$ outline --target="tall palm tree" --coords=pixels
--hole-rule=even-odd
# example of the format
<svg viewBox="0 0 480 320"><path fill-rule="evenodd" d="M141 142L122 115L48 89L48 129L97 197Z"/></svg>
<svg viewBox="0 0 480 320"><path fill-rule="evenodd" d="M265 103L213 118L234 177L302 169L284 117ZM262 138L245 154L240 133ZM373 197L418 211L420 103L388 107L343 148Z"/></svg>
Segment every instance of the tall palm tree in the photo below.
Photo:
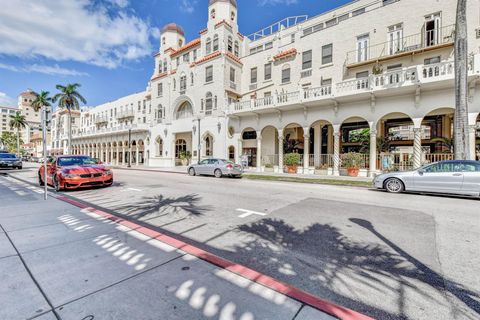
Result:
<svg viewBox="0 0 480 320"><path fill-rule="evenodd" d="M468 72L467 66L468 60L467 30L466 9L466 0L458 0L457 4L456 21L456 27L454 55L455 65L455 98L456 104L454 122L454 149L455 159L460 160L465 160L469 158L468 119L467 90L468 86L467 82Z"/></svg>
<svg viewBox="0 0 480 320"><path fill-rule="evenodd" d="M81 85L77 83L67 84L66 86L60 85L55 86L61 92L56 94L53 98L53 102L58 102L58 106L62 109L66 109L68 112L69 125L68 138L68 148L67 152L70 153L71 144L72 126L72 116L71 114L72 110L80 110L80 102L86 105L86 100L77 90Z"/></svg>
<svg viewBox="0 0 480 320"><path fill-rule="evenodd" d="M10 120L9 124L12 129L16 129L17 143L17 156L20 157L20 130L26 127L28 124L26 120L26 117L23 115L18 111L13 115L10 115Z"/></svg>
<svg viewBox="0 0 480 320"><path fill-rule="evenodd" d="M36 97L31 104L35 111L37 111L43 108L43 107L47 107L51 106L51 103L53 98L49 97L49 92L47 91L41 91L40 94L34 93Z"/></svg>

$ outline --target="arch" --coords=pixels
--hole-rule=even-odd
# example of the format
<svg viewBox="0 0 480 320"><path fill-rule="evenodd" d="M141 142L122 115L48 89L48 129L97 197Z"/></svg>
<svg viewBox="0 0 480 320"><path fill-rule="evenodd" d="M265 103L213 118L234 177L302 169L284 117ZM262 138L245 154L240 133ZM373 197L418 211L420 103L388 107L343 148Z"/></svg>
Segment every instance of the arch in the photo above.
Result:
<svg viewBox="0 0 480 320"><path fill-rule="evenodd" d="M177 139L175 142L175 158L179 159L180 155L181 152L186 152L187 150L187 143L185 139Z"/></svg>
<svg viewBox="0 0 480 320"><path fill-rule="evenodd" d="M205 101L205 110L204 110L206 115L211 115L213 108L213 96L211 92L207 92L206 94Z"/></svg>
<svg viewBox="0 0 480 320"><path fill-rule="evenodd" d="M255 139L257 138L257 134L255 133L258 131L251 127L247 127L242 130L241 135L242 139L249 140ZM245 137L247 133L248 135L248 137L246 139ZM249 133L252 132L254 133Z"/></svg>
<svg viewBox="0 0 480 320"><path fill-rule="evenodd" d="M231 35L229 35L227 39L227 50L232 53L233 53L233 39Z"/></svg>
<svg viewBox="0 0 480 320"><path fill-rule="evenodd" d="M210 37L209 36L206 40L206 44L205 49L207 55L211 53L212 49L212 42Z"/></svg>
<svg viewBox="0 0 480 320"><path fill-rule="evenodd" d="M213 38L213 51L218 51L219 49L219 39L218 34L215 34Z"/></svg>
<svg viewBox="0 0 480 320"><path fill-rule="evenodd" d="M163 140L159 135L155 140L155 156L158 157L162 157L163 155Z"/></svg>
<svg viewBox="0 0 480 320"><path fill-rule="evenodd" d="M340 127L340 141L341 145L340 149L341 153L357 152L360 153L368 153L369 149L370 141L370 133L371 131L370 124L365 118L358 116L352 116L343 120Z"/></svg>
<svg viewBox="0 0 480 320"><path fill-rule="evenodd" d="M454 114L455 112L455 108L453 107L443 106L441 107L434 107L429 110L425 114L423 118L422 117L423 121L426 117L432 116L435 116L449 114Z"/></svg>
<svg viewBox="0 0 480 320"><path fill-rule="evenodd" d="M283 153L298 153L303 154L304 146L304 129L300 124L296 123L290 123L284 127L283 131L284 143L283 149Z"/></svg>
<svg viewBox="0 0 480 320"><path fill-rule="evenodd" d="M376 128L380 124L382 120L399 119L410 119L413 123L413 117L406 113L402 112L392 112L383 115L374 121L374 125Z"/></svg>
<svg viewBox="0 0 480 320"><path fill-rule="evenodd" d="M228 148L228 160L233 161L235 161L235 147L231 145Z"/></svg>
<svg viewBox="0 0 480 320"><path fill-rule="evenodd" d="M180 104L175 112L175 116L174 118L178 120L181 119L185 119L194 117L193 116L193 109L191 103L187 101L184 101L184 102Z"/></svg>

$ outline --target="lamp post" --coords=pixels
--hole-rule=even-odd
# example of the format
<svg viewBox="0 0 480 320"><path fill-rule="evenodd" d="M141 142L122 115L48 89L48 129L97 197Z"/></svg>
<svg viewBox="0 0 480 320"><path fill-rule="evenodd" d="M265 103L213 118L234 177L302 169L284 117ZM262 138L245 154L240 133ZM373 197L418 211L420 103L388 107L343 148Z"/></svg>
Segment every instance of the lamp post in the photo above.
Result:
<svg viewBox="0 0 480 320"><path fill-rule="evenodd" d="M129 128L128 133L128 163L127 167L130 168L131 168L131 128Z"/></svg>

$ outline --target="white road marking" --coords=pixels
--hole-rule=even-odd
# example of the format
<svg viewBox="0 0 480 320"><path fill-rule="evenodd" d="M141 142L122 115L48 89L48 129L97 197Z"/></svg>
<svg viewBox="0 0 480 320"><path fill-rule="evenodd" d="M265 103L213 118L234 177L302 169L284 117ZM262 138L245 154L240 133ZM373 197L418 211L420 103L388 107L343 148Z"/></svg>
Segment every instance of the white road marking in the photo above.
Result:
<svg viewBox="0 0 480 320"><path fill-rule="evenodd" d="M267 216L267 213L252 211L254 210L250 210L238 208L236 211L244 212L242 214L237 217L241 218L245 218L251 215Z"/></svg>
<svg viewBox="0 0 480 320"><path fill-rule="evenodd" d="M127 188L127 190L141 192L144 191L139 189L134 188Z"/></svg>

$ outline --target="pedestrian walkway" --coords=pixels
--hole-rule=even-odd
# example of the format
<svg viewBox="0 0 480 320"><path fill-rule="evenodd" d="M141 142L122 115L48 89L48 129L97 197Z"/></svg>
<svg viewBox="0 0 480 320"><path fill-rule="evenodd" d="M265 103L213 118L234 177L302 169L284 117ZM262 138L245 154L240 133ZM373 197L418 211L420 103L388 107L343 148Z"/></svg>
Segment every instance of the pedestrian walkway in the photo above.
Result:
<svg viewBox="0 0 480 320"><path fill-rule="evenodd" d="M243 320L262 319L308 319L331 320L335 318L290 297L230 270L208 262L195 256L193 247L187 245L182 251L172 238L162 241L150 230L88 207L81 208L66 197L50 198L44 201L41 189L10 177L0 176L0 319L38 319L42 320L59 319L116 319L239 319ZM368 319L347 309L343 309L346 319ZM342 308L325 303L327 309ZM256 274L256 278L260 280L264 275ZM243 266L233 265L237 269Z"/></svg>
<svg viewBox="0 0 480 320"><path fill-rule="evenodd" d="M354 181L371 182L373 178L367 177L361 177L339 176L326 175L312 174L293 174L285 173L263 172L257 172L255 168L250 169L246 169L245 174L253 175L266 176L287 177L292 178L315 179L333 180L350 181ZM118 169L132 170L151 171L161 172L176 173L187 174L187 167L183 166L171 167L158 167L136 166L132 166L130 169L125 166L110 166L111 168Z"/></svg>

